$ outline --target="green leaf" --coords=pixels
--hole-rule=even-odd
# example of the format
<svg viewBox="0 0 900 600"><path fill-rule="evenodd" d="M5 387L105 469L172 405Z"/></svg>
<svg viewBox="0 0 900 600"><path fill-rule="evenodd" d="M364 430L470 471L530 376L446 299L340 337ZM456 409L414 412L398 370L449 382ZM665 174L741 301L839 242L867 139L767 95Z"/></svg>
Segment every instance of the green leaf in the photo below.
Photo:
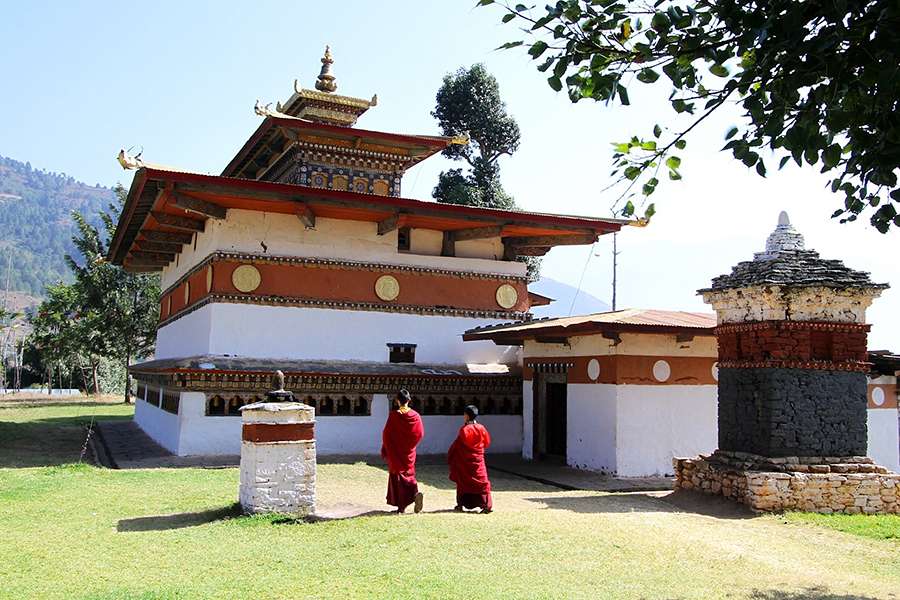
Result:
<svg viewBox="0 0 900 600"><path fill-rule="evenodd" d="M558 76L552 76L547 79L548 83L553 90L559 92L562 88L562 83Z"/></svg>
<svg viewBox="0 0 900 600"><path fill-rule="evenodd" d="M501 20L503 23L507 23L513 20L516 16L516 15L512 13L507 13L509 14L504 15Z"/></svg>
<svg viewBox="0 0 900 600"><path fill-rule="evenodd" d="M624 105L630 105L630 103L626 88L620 84L617 84L617 89L620 99L621 103Z"/></svg>
<svg viewBox="0 0 900 600"><path fill-rule="evenodd" d="M642 187L642 192L644 196L648 196L652 194L655 190L655 186L648 184L650 183L645 183Z"/></svg>
<svg viewBox="0 0 900 600"><path fill-rule="evenodd" d="M822 160L826 169L831 169L839 164L842 150L840 145L835 143L829 146L822 151Z"/></svg>
<svg viewBox="0 0 900 600"><path fill-rule="evenodd" d="M675 170L670 170L668 174L670 180L679 180L682 178L679 172Z"/></svg>
<svg viewBox="0 0 900 600"><path fill-rule="evenodd" d="M624 176L628 179L633 181L640 175L641 171L640 167L632 166L628 166L624 172Z"/></svg>
<svg viewBox="0 0 900 600"><path fill-rule="evenodd" d="M654 137L659 138L661 134L662 131L660 126L658 125L654 125L653 132Z"/></svg>
<svg viewBox="0 0 900 600"><path fill-rule="evenodd" d="M528 51L528 54L532 56L533 59L537 59L539 57L547 50L548 44L542 40L538 40L533 44Z"/></svg>
<svg viewBox="0 0 900 600"><path fill-rule="evenodd" d="M502 45L494 49L496 50L501 50L508 49L520 46L524 44L524 41L520 41L508 42Z"/></svg>
<svg viewBox="0 0 900 600"><path fill-rule="evenodd" d="M784 156L780 161L778 169L781 170L787 163L790 159L791 158L788 154L788 156Z"/></svg>
<svg viewBox="0 0 900 600"><path fill-rule="evenodd" d="M476 6L486 6L491 4L495 1L493 0L479 0L479 1Z"/></svg>
<svg viewBox="0 0 900 600"><path fill-rule="evenodd" d="M671 22L668 16L664 13L660 12L656 12L651 20L651 28L655 30L660 33L664 33L670 28Z"/></svg>
<svg viewBox="0 0 900 600"><path fill-rule="evenodd" d="M653 151L657 149L657 143L654 141L647 141L641 143L641 149L651 151Z"/></svg>
<svg viewBox="0 0 900 600"><path fill-rule="evenodd" d="M728 140L735 136L738 132L738 128L734 126L732 126L728 131L725 136L725 139Z"/></svg>
<svg viewBox="0 0 900 600"><path fill-rule="evenodd" d="M645 68L640 71L636 77L638 80L644 83L653 83L658 80L660 76L658 72L650 68Z"/></svg>
<svg viewBox="0 0 900 600"><path fill-rule="evenodd" d="M712 74L721 77L726 77L729 75L729 71L727 67L720 63L715 64L709 69Z"/></svg>
<svg viewBox="0 0 900 600"><path fill-rule="evenodd" d="M759 160L756 164L756 170L759 175L763 177L766 177L766 169L763 161Z"/></svg>
<svg viewBox="0 0 900 600"><path fill-rule="evenodd" d="M654 203L650 203L647 207L645 211L644 218L648 220L654 215L656 214L655 204Z"/></svg>
<svg viewBox="0 0 900 600"><path fill-rule="evenodd" d="M674 145L677 149L684 149L686 146L687 141L683 139L679 139L681 140L676 141Z"/></svg>
<svg viewBox="0 0 900 600"><path fill-rule="evenodd" d="M625 217L633 216L635 208L633 202L628 200L622 210L622 215Z"/></svg>
<svg viewBox="0 0 900 600"><path fill-rule="evenodd" d="M680 167L681 163L681 159L676 156L671 156L667 158L665 165L672 170L676 170Z"/></svg>

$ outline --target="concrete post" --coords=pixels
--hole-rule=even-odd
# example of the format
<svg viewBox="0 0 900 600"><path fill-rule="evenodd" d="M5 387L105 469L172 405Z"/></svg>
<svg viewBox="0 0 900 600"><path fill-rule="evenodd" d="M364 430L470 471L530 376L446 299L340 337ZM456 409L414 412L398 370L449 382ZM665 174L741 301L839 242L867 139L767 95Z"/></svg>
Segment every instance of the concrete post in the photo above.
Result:
<svg viewBox="0 0 900 600"><path fill-rule="evenodd" d="M248 514L265 513L282 513L302 517L309 515L315 511L316 457L314 408L301 403L291 402L265 402L247 405L242 408L242 433L239 498L243 511Z"/></svg>

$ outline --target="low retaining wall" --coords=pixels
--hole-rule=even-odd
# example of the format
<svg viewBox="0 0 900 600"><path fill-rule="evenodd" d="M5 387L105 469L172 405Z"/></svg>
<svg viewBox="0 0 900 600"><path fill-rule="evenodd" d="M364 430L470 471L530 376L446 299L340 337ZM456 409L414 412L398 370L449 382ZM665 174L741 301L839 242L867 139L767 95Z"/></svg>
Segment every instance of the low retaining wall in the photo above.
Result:
<svg viewBox="0 0 900 600"><path fill-rule="evenodd" d="M719 495L745 504L755 511L766 512L779 512L787 510L800 510L824 513L870 514L883 513L900 513L900 475L874 463L868 457L802 457L768 458L745 453L716 451L713 455L688 458L674 458L673 462L676 478L675 489L694 490L713 495Z"/></svg>

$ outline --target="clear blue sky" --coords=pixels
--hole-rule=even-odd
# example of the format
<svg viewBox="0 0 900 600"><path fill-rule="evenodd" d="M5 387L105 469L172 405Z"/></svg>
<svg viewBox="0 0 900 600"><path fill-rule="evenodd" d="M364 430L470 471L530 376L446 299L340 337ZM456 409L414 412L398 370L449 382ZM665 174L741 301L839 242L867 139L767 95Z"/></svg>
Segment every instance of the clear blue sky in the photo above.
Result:
<svg viewBox="0 0 900 600"><path fill-rule="evenodd" d="M585 102L574 105L550 89L523 51L493 51L499 44L519 37L513 25L501 25L497 8L473 8L473 1L311 2L0 2L0 39L3 45L0 99L0 154L92 183L129 185L132 174L123 172L114 160L119 147L141 146L148 161L217 174L260 121L251 108L256 98L271 102L289 97L295 76L308 88L315 81L324 44L332 44L340 93L365 97L377 92L380 103L360 120L360 127L402 132L437 133L430 111L443 74L460 66L482 61L498 77L502 93L524 134L519 153L503 160L503 183L524 209L606 216L613 196L599 192L608 182L611 143L635 134L648 135L655 121L671 118L662 91L631 92L632 107L624 108ZM839 201L824 189L825 179L813 172L790 167L763 180L717 151L736 114L724 114L704 125L683 156L683 183L662 183L654 197L659 212L648 229L630 229L620 236L619 306L705 310L694 291L762 247L781 210L786 208L810 247L895 285L870 310L871 347L900 349L900 269L897 265L899 233L881 235L862 223L842 226L828 217ZM585 247L554 249L545 260L544 274L575 285L584 271L583 288L608 301L611 276L610 241L604 238L592 251ZM439 172L452 164L437 156L409 172L404 181L404 196L428 199Z"/></svg>

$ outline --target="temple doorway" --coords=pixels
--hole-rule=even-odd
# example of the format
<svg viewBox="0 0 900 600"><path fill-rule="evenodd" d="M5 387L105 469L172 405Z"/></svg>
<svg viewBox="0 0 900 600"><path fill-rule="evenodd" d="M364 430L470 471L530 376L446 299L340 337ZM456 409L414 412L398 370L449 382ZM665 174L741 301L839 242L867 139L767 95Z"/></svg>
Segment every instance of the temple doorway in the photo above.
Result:
<svg viewBox="0 0 900 600"><path fill-rule="evenodd" d="M565 373L540 373L535 381L534 426L534 451L533 455L537 458L560 458L565 460L567 452L567 382Z"/></svg>

